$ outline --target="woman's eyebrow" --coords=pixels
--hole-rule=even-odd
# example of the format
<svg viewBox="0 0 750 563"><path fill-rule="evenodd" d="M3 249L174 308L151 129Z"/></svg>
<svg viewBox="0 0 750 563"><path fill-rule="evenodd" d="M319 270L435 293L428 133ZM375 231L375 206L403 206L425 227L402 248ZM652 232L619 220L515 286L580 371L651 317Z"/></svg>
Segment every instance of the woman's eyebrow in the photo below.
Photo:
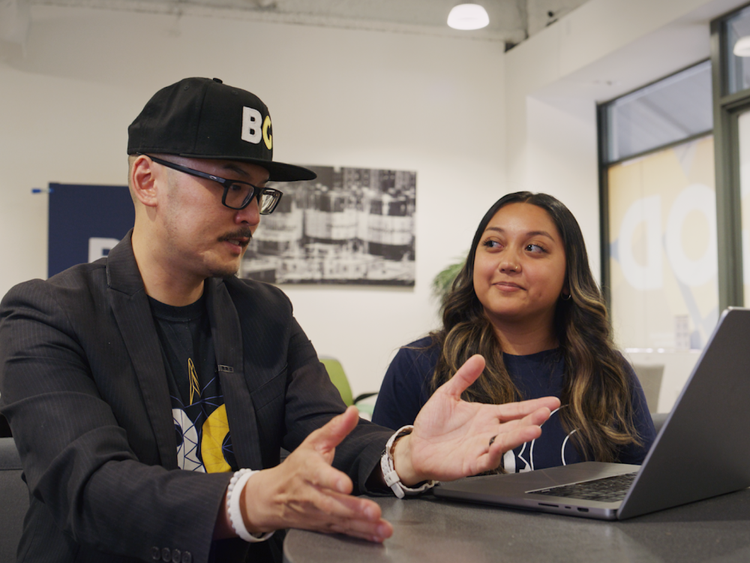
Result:
<svg viewBox="0 0 750 563"><path fill-rule="evenodd" d="M554 241L555 239L551 234L545 231L531 231L526 234L527 237L540 236L544 236Z"/></svg>
<svg viewBox="0 0 750 563"><path fill-rule="evenodd" d="M548 238L553 241L555 241L555 239L551 234L546 231L539 230L537 231L532 231L526 232L524 236L527 238L535 236L544 236ZM504 228L491 226L485 229L485 232L490 231L495 231L502 234L506 232Z"/></svg>

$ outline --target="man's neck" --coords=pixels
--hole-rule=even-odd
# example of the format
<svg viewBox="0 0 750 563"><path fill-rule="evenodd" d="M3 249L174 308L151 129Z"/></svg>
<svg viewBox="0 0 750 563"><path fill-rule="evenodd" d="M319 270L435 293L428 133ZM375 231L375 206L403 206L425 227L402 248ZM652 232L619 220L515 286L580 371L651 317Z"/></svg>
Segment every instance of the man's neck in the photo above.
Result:
<svg viewBox="0 0 750 563"><path fill-rule="evenodd" d="M147 295L164 304L175 306L185 306L194 303L203 295L205 279L185 274L178 275L171 271L167 262L158 258L158 253L138 235L138 231L134 230L132 237L133 252L142 278Z"/></svg>
<svg viewBox="0 0 750 563"><path fill-rule="evenodd" d="M160 279L154 279L147 281L146 276L142 276L147 295L160 302L169 305L177 307L187 306L199 300L203 293L205 281L196 287L190 288L176 288L174 284L169 281Z"/></svg>

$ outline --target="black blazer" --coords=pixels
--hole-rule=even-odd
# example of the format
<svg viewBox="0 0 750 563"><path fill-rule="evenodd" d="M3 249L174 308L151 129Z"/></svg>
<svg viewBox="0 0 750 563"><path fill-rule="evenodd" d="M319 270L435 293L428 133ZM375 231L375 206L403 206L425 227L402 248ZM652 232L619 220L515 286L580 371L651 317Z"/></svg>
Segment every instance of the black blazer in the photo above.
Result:
<svg viewBox="0 0 750 563"><path fill-rule="evenodd" d="M148 301L128 235L106 258L73 267L45 281L33 280L14 287L0 304L0 407L10 422L32 498L19 549L19 561L92 562L173 560L198 563L214 559L211 537L230 474L199 474L177 469L176 441L165 369ZM280 448L294 450L306 436L345 408L309 340L293 317L291 303L279 289L266 284L232 277L206 280L205 291L235 456L241 467L266 468L278 464ZM334 465L349 474L361 493L392 432L363 421L336 451ZM268 544L252 544L252 559L267 559ZM244 552L249 546L235 539L223 547ZM244 560L245 555L221 556L222 561Z"/></svg>

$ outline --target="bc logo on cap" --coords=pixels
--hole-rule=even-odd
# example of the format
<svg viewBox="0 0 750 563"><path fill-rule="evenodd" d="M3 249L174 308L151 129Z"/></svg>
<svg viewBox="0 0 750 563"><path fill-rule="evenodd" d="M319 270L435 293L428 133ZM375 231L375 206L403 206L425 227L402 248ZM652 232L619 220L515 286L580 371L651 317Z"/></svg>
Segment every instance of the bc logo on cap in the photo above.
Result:
<svg viewBox="0 0 750 563"><path fill-rule="evenodd" d="M262 115L257 109L245 106L243 109L243 120L241 137L243 141L249 142L255 144L259 144L262 138L268 150L271 150L273 145L272 140L270 116L266 116L261 126Z"/></svg>

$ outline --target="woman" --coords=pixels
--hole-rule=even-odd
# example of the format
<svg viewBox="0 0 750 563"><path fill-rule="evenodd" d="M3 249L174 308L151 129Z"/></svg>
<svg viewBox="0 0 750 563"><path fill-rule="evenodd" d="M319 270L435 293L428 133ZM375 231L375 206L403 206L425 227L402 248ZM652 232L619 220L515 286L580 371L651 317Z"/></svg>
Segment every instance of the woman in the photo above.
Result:
<svg viewBox="0 0 750 563"><path fill-rule="evenodd" d="M630 365L614 347L604 301L590 271L586 249L580 227L570 211L551 195L520 192L504 196L488 210L477 229L465 264L455 280L443 306L443 328L399 350L384 377L372 421L395 429L412 422L428 397L472 355L483 354L488 364L482 376L465 392L464 399L498 404L549 395L560 397L562 405L545 424L541 438L505 455L503 462L505 472L531 470L589 460L640 464L653 441L655 432L643 391Z"/></svg>

